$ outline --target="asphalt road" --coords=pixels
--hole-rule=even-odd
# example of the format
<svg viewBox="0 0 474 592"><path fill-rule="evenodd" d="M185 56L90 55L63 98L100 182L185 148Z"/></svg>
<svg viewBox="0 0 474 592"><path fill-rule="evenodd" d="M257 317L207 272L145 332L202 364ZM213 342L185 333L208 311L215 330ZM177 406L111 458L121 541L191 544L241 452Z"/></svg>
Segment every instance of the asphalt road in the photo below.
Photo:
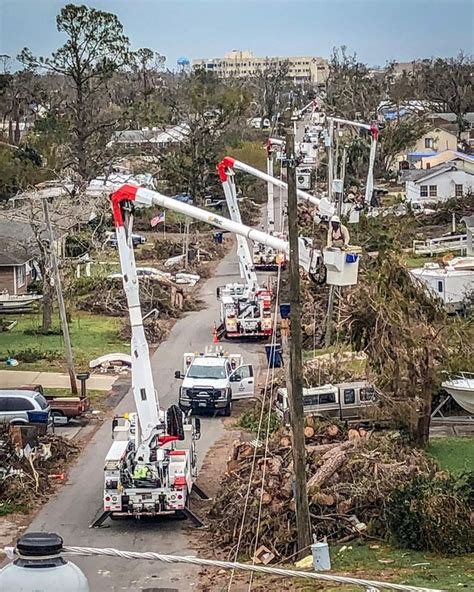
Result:
<svg viewBox="0 0 474 592"><path fill-rule="evenodd" d="M172 518L149 520L108 520L105 528L89 529L89 525L102 507L103 462L111 442L111 421L106 421L90 440L70 474L68 482L42 509L30 526L29 531L59 532L66 544L83 546L112 547L124 550L153 551L179 555L196 554L189 547L189 523ZM162 408L177 402L179 382L174 379L174 370L182 368L182 354L186 351L201 350L212 342L212 326L218 315L218 307L215 295L217 286L237 279L238 267L235 254L231 253L222 260L216 271L216 275L207 281L201 289L200 296L206 303L206 309L188 314L176 323L168 339L157 349L152 358L153 373ZM88 557L74 559L88 577L92 592L133 590L139 592L157 592L164 589L182 592L195 589L197 568L143 561ZM198 444L199 459L202 464L207 449L222 435L223 425L221 418L202 418L202 436ZM263 344L246 343L233 345L231 350L244 354L245 360L253 364L256 371L262 358ZM132 392L128 392L116 410L121 413L134 409Z"/></svg>

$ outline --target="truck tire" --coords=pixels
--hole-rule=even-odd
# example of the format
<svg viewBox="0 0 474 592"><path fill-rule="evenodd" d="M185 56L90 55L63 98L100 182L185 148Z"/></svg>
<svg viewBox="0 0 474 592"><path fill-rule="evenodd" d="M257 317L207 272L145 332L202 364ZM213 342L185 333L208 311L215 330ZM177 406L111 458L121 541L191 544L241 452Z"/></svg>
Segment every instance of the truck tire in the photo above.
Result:
<svg viewBox="0 0 474 592"><path fill-rule="evenodd" d="M232 401L228 401L227 405L226 406L223 410L223 416L229 417L230 415L231 417L232 409Z"/></svg>

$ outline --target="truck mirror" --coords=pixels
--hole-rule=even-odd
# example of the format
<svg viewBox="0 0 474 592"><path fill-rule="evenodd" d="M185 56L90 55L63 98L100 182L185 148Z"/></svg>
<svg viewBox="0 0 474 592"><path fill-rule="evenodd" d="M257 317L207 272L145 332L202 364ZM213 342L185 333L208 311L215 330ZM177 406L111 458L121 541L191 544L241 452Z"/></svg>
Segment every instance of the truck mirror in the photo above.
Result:
<svg viewBox="0 0 474 592"><path fill-rule="evenodd" d="M198 440L199 440L201 436L201 423L200 418L195 417L194 422L195 439Z"/></svg>
<svg viewBox="0 0 474 592"><path fill-rule="evenodd" d="M178 370L176 371L175 371L174 375L175 379L180 379L184 378L180 371Z"/></svg>
<svg viewBox="0 0 474 592"><path fill-rule="evenodd" d="M232 374L230 377L230 382L241 382L242 379L240 375L238 374Z"/></svg>

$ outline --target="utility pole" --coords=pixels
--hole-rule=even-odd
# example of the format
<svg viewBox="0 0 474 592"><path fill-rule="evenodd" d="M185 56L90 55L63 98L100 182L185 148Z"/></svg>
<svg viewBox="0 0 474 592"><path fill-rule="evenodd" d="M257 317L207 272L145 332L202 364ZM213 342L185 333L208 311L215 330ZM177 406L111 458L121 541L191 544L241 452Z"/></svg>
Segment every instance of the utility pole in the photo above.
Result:
<svg viewBox="0 0 474 592"><path fill-rule="evenodd" d="M333 118L329 118L329 125L327 145L328 153L327 173L328 187L328 195L329 201L332 201L333 189L332 189L334 174L333 151L334 129L334 122Z"/></svg>
<svg viewBox="0 0 474 592"><path fill-rule="evenodd" d="M267 183L267 232L273 232L275 225L274 192L273 183ZM273 177L273 154L270 146L267 153L267 174Z"/></svg>
<svg viewBox="0 0 474 592"><path fill-rule="evenodd" d="M71 391L73 395L77 396L78 394L72 349L62 289L61 280L57 257L54 247L54 236L50 218L48 199L42 199L45 220L47 231L49 235L50 250L50 254L53 270L54 280L59 308L61 325L64 341L68 371L70 379Z"/></svg>
<svg viewBox="0 0 474 592"><path fill-rule="evenodd" d="M295 149L294 145L295 137L292 129L286 136L286 158L288 193L288 228L290 249L289 266L291 314L290 353L290 359L289 370L287 374L287 383L290 411L290 421L292 433L292 449L295 478L295 496L298 552L300 553L311 544L311 527L306 485L306 457L304 433L303 387L302 346L301 313L299 263L298 223Z"/></svg>

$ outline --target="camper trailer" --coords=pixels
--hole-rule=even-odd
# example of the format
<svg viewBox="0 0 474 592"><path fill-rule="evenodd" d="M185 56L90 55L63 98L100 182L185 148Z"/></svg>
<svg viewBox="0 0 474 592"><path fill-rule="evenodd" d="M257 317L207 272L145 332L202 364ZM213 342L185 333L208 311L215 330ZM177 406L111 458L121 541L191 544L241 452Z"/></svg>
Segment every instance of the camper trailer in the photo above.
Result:
<svg viewBox="0 0 474 592"><path fill-rule="evenodd" d="M353 421L365 419L369 408L379 400L375 388L366 381L333 384L328 384L317 387L303 389L303 406L305 415L319 415L325 418L337 418L342 420ZM284 424L289 424L290 414L287 388L279 388L277 392L275 412Z"/></svg>

